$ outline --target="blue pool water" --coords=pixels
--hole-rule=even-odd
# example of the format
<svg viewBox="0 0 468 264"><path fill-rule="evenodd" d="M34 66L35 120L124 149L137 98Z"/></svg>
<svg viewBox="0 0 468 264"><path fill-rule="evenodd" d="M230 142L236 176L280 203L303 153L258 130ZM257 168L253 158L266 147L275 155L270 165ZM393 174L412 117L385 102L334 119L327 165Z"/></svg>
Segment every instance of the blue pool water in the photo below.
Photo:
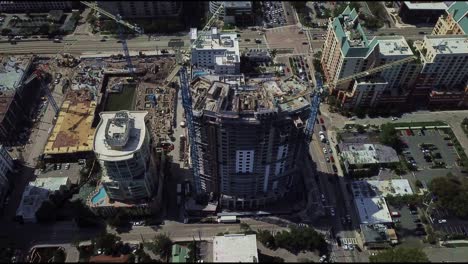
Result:
<svg viewBox="0 0 468 264"><path fill-rule="evenodd" d="M93 204L97 204L98 203L105 198L107 194L106 193L103 187L101 187L96 195L92 197L91 201Z"/></svg>
<svg viewBox="0 0 468 264"><path fill-rule="evenodd" d="M195 78L199 76L207 75L209 73L202 71L194 71L193 76L193 78Z"/></svg>

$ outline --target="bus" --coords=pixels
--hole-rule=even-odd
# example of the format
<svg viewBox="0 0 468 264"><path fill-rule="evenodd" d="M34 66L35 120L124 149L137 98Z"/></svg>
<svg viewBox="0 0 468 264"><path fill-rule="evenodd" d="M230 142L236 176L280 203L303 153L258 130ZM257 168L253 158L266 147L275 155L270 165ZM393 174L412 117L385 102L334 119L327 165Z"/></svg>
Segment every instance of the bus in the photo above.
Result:
<svg viewBox="0 0 468 264"><path fill-rule="evenodd" d="M221 216L217 219L218 223L237 223L238 221L237 216Z"/></svg>

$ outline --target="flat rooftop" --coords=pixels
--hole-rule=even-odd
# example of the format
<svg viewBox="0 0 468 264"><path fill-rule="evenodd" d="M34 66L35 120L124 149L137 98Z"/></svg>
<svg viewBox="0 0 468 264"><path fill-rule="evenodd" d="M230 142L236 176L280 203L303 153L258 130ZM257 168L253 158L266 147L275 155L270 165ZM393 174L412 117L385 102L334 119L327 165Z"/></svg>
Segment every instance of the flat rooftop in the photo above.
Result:
<svg viewBox="0 0 468 264"><path fill-rule="evenodd" d="M222 114L224 113L233 115L246 114L257 114L267 112L287 112L307 109L310 103L306 100L309 94L308 85L295 78L290 78L284 81L278 78L263 79L259 78L253 78L243 82L217 81L205 75L205 76L196 78L192 83L191 87L194 105L194 110L199 111L203 110Z"/></svg>
<svg viewBox="0 0 468 264"><path fill-rule="evenodd" d="M81 152L88 151L92 151L92 147L95 129L91 127L96 107L96 101L92 100L91 93L87 90L81 90L77 91L70 91L67 95L66 99L62 105L55 125L45 147L44 154L60 154Z"/></svg>
<svg viewBox="0 0 468 264"><path fill-rule="evenodd" d="M341 152L341 156L350 164L367 164L390 163L399 162L398 156L395 150L391 147L380 144L369 144L347 143L342 143L339 145Z"/></svg>
<svg viewBox="0 0 468 264"><path fill-rule="evenodd" d="M445 10L448 8L446 4L443 2L432 2L434 1L428 2L418 2L408 1L404 1L404 4L411 10Z"/></svg>
<svg viewBox="0 0 468 264"><path fill-rule="evenodd" d="M115 161L127 159L136 151L142 147L146 134L145 116L149 113L146 111L119 111L117 112L101 112L100 115L101 119L96 129L94 141L94 150L99 156L101 160Z"/></svg>
<svg viewBox="0 0 468 264"><path fill-rule="evenodd" d="M352 192L355 197L367 197L386 196L390 194L394 196L399 195L408 195L413 194L409 181L406 179L394 179L390 180L382 180L352 181Z"/></svg>
<svg viewBox="0 0 468 264"><path fill-rule="evenodd" d="M250 1L224 1L225 8L252 8L252 2Z"/></svg>
<svg viewBox="0 0 468 264"><path fill-rule="evenodd" d="M462 36L458 35L454 35L452 36L425 36L424 38L425 46L427 47L432 46L434 49L437 54L464 54L468 53L468 38L466 35Z"/></svg>
<svg viewBox="0 0 468 264"><path fill-rule="evenodd" d="M191 29L190 34L191 39L195 39L197 35L201 35L200 40L197 46L191 47L197 50L225 50L227 54L231 54L236 57L239 62L240 51L239 53L239 44L236 33L219 32L217 28L213 27L210 31L198 31L195 29Z"/></svg>
<svg viewBox="0 0 468 264"><path fill-rule="evenodd" d="M26 75L29 69L32 62L32 56L6 56L0 58L0 92L15 91L17 87L19 87L26 78Z"/></svg>
<svg viewBox="0 0 468 264"><path fill-rule="evenodd" d="M354 201L359 214L360 222L362 224L370 224L391 223L392 219L388 208L385 199L382 197L355 197Z"/></svg>
<svg viewBox="0 0 468 264"><path fill-rule="evenodd" d="M258 257L256 235L254 234L249 235L239 234L231 234L233 235L216 236L213 241L213 262L258 262Z"/></svg>
<svg viewBox="0 0 468 264"><path fill-rule="evenodd" d="M386 37L388 38L379 37L377 38L379 43L379 47L380 53L386 56L402 55L406 55L410 56L414 54L413 53L409 46L404 37L400 36L396 36L392 38Z"/></svg>

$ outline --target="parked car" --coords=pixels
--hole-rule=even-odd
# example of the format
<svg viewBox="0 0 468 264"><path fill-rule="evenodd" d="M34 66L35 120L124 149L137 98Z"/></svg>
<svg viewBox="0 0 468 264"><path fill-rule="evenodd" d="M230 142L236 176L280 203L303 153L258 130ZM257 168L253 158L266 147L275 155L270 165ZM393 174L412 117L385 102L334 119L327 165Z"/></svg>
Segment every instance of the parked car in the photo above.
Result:
<svg viewBox="0 0 468 264"><path fill-rule="evenodd" d="M336 174L338 171L336 165L333 164L332 167L333 170Z"/></svg>

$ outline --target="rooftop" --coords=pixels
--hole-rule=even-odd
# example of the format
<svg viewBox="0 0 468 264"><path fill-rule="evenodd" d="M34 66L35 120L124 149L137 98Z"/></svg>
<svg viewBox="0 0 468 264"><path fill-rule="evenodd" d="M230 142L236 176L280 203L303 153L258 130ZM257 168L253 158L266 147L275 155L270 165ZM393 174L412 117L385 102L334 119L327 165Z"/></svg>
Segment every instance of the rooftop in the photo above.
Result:
<svg viewBox="0 0 468 264"><path fill-rule="evenodd" d="M15 91L18 86L24 81L27 73L32 62L32 56L11 56L7 57L1 57L0 66L0 92L4 93L7 91Z"/></svg>
<svg viewBox="0 0 468 264"><path fill-rule="evenodd" d="M62 105L60 112L55 125L45 147L44 154L56 154L73 153L87 151L92 151L92 144L94 137L94 133L95 129L91 127L97 102L91 99L91 93L87 90L80 90L78 91L70 91L67 95L66 99Z"/></svg>
<svg viewBox="0 0 468 264"><path fill-rule="evenodd" d="M455 1L455 2L451 4L447 11L448 13L452 15L454 19L459 25L461 27L465 34L468 34L468 2L464 1Z"/></svg>
<svg viewBox="0 0 468 264"><path fill-rule="evenodd" d="M352 192L355 197L371 197L392 195L406 195L413 194L411 187L407 179L394 179L390 180L382 180L352 181Z"/></svg>
<svg viewBox="0 0 468 264"><path fill-rule="evenodd" d="M347 143L342 143L339 145L341 152L341 156L350 164L367 164L390 163L399 162L398 156L395 150L391 147L380 144L369 144Z"/></svg>
<svg viewBox="0 0 468 264"><path fill-rule="evenodd" d="M172 247L172 253L171 262L174 263L187 263L188 261L189 256L188 255L189 251L187 247L184 247L177 244L174 244Z"/></svg>
<svg viewBox="0 0 468 264"><path fill-rule="evenodd" d="M449 35L443 36L436 35L434 36L425 36L424 38L425 46L427 47L432 47L437 54L464 54L468 53L468 36L453 35ZM428 49L429 54L429 48Z"/></svg>
<svg viewBox="0 0 468 264"><path fill-rule="evenodd" d="M393 229L387 229L386 225L378 224L361 224L360 227L362 236L365 243L382 243L389 242L393 239L396 239L395 234L395 230Z"/></svg>
<svg viewBox="0 0 468 264"><path fill-rule="evenodd" d="M404 4L409 8L407 9L418 10L445 10L447 9L447 5L443 2L436 2L432 1L428 2L418 2L408 1L404 1Z"/></svg>
<svg viewBox="0 0 468 264"><path fill-rule="evenodd" d="M239 234L231 234L233 235L216 236L213 241L213 262L258 262L258 257L256 235L254 234L249 235Z"/></svg>
<svg viewBox="0 0 468 264"><path fill-rule="evenodd" d="M29 183L26 187L22 195L21 201L16 211L16 215L22 217L25 222L35 222L36 217L35 214L45 200L47 200L50 192L53 192L60 189L61 186L67 185L68 181L68 177L54 177L52 178L39 178L34 181Z"/></svg>
<svg viewBox="0 0 468 264"><path fill-rule="evenodd" d="M196 47L192 47L197 50L225 50L225 54L219 57L226 57L231 56L232 58L230 60L238 62L240 61L239 43L237 39L237 33L225 33L219 32L217 28L213 27L210 31L203 32L199 32L195 29L191 29L190 34L191 40L195 40L198 35L196 34L201 34L200 39Z"/></svg>
<svg viewBox="0 0 468 264"><path fill-rule="evenodd" d="M360 223L373 224L387 223L391 223L392 219L388 208L384 198L380 197L374 197L370 198L361 196L362 197L355 197L354 201L359 213Z"/></svg>
<svg viewBox="0 0 468 264"><path fill-rule="evenodd" d="M252 8L252 2L250 1L226 1L224 2L225 8Z"/></svg>
<svg viewBox="0 0 468 264"><path fill-rule="evenodd" d="M127 159L136 151L141 148L146 135L146 131L145 118L148 113L147 111L120 111L118 112L101 112L100 114L101 120L96 129L94 141L94 151L99 155L99 159L104 160L115 161Z"/></svg>
<svg viewBox="0 0 468 264"><path fill-rule="evenodd" d="M378 37L379 47L380 53L386 56L405 55L413 55L413 54L408 44L403 36L396 36L392 37Z"/></svg>
<svg viewBox="0 0 468 264"><path fill-rule="evenodd" d="M194 106L194 110L199 111L208 111L228 115L232 117L239 117L244 114L246 117L250 114L253 116L264 113L269 113L292 112L308 108L309 102L304 99L309 94L308 85L299 81L294 78L290 78L283 81L278 78L264 79L256 78L250 79L244 82L236 81L229 83L222 81L216 81L205 75L205 76L196 78L191 84Z"/></svg>

